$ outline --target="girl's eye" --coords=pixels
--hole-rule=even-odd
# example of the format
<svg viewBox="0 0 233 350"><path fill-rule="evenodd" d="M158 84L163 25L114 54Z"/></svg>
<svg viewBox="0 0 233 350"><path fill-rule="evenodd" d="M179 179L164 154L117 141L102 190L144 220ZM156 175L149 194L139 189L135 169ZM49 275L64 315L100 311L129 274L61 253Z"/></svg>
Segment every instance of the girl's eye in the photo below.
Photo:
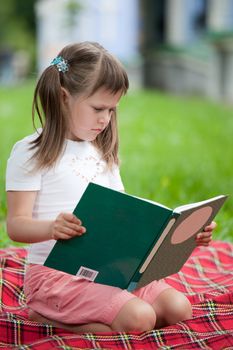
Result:
<svg viewBox="0 0 233 350"><path fill-rule="evenodd" d="M96 113L97 112L98 113L103 111L106 109L102 108L93 107ZM109 113L111 113L111 114L116 111L116 108L111 108L113 109L109 109Z"/></svg>
<svg viewBox="0 0 233 350"><path fill-rule="evenodd" d="M96 112L100 112L104 109L101 108L98 108L94 107L94 109Z"/></svg>

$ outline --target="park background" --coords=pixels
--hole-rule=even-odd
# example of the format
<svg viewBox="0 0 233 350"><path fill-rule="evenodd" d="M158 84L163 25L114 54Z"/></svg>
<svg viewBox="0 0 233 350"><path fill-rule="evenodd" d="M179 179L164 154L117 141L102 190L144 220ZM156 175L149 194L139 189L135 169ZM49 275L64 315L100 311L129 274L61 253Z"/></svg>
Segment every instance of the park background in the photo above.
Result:
<svg viewBox="0 0 233 350"><path fill-rule="evenodd" d="M130 80L130 91L122 100L119 107L119 118L121 170L126 192L154 200L173 208L179 205L202 200L220 194L229 194L229 198L217 218L218 227L214 234L214 238L233 242L232 196L233 192L233 23L233 0L110 0L27 0L21 1L9 0L1 5L0 14L0 222L0 248L15 244L6 236L6 214L5 173L6 163L12 147L15 142L33 131L31 119L31 105L35 83L39 73L48 65L62 47L70 42L88 40L98 41L122 60L128 72Z"/></svg>

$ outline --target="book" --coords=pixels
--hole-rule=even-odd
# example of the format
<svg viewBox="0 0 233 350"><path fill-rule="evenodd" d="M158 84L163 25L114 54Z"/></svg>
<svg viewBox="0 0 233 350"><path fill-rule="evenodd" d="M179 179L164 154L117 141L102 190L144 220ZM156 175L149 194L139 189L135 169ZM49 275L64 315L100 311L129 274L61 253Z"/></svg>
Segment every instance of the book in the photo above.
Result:
<svg viewBox="0 0 233 350"><path fill-rule="evenodd" d="M86 233L81 236L77 236L67 240L58 240L43 265L99 283L118 287L130 290L144 286L152 281L157 280L178 272L196 247L195 236L206 226L211 222L225 201L228 196L222 195L196 203L179 207L173 210L161 204L110 189L90 182L74 210L74 214L82 221L82 225L86 228Z"/></svg>

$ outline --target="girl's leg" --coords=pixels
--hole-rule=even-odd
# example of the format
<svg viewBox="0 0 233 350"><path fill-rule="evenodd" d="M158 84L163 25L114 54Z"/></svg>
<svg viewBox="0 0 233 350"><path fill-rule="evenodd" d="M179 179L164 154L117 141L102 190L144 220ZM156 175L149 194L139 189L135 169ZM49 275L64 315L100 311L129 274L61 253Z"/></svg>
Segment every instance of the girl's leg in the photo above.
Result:
<svg viewBox="0 0 233 350"><path fill-rule="evenodd" d="M159 328L177 323L177 322L186 320L192 318L192 309L191 305L189 301L185 296L185 295L178 291L173 288L169 288L161 292L152 304L152 306L156 314L156 323L155 328Z"/></svg>
<svg viewBox="0 0 233 350"><path fill-rule="evenodd" d="M154 281L143 287L132 292L134 295L143 300L152 306L156 315L156 321L155 328L160 328L164 326L170 325L188 319L192 317L192 310L191 305L185 295L179 292L168 284L164 280Z"/></svg>
<svg viewBox="0 0 233 350"><path fill-rule="evenodd" d="M77 333L94 332L92 333L99 332L111 332L112 330L109 326L104 324L98 323L94 323L81 325L77 325L67 324L60 322L51 320L47 318L32 310L30 310L29 313L29 319L36 322L48 324L58 328L65 329L72 332Z"/></svg>
<svg viewBox="0 0 233 350"><path fill-rule="evenodd" d="M117 315L113 321L111 327L113 331L123 331L127 332L134 331L138 331L142 332L147 331L154 329L156 322L156 315L154 310L152 306L146 302L140 299L135 297L129 301L122 307Z"/></svg>
<svg viewBox="0 0 233 350"><path fill-rule="evenodd" d="M29 317L32 320L45 323L73 331L83 332L87 331L91 332L128 331L146 331L154 328L156 320L155 312L151 304L125 290L92 282L82 279L39 265L33 265L28 268L25 278L24 289L28 306L32 311Z"/></svg>
<svg viewBox="0 0 233 350"><path fill-rule="evenodd" d="M66 324L51 320L31 310L29 313L29 319L38 322L49 324L55 327L66 329L72 332L78 333L89 332L104 332L123 331L127 332L134 331L148 331L154 329L156 321L155 313L153 307L149 304L140 299L135 297L124 304L114 319L111 325L108 325L100 323L92 323L81 325L72 325Z"/></svg>

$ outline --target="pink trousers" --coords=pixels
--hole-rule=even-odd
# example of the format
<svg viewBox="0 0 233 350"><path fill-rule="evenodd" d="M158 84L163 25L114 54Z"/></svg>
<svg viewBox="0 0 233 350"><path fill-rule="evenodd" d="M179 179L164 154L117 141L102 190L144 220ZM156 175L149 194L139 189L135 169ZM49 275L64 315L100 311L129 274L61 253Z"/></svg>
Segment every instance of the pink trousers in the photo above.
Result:
<svg viewBox="0 0 233 350"><path fill-rule="evenodd" d="M24 288L28 307L49 319L68 324L102 323L110 325L121 309L129 300L136 297L140 298L151 305L162 291L168 288L173 288L163 281L155 281L142 288L136 290L132 292L115 287L99 284L92 282L40 265L29 265L26 272Z"/></svg>

